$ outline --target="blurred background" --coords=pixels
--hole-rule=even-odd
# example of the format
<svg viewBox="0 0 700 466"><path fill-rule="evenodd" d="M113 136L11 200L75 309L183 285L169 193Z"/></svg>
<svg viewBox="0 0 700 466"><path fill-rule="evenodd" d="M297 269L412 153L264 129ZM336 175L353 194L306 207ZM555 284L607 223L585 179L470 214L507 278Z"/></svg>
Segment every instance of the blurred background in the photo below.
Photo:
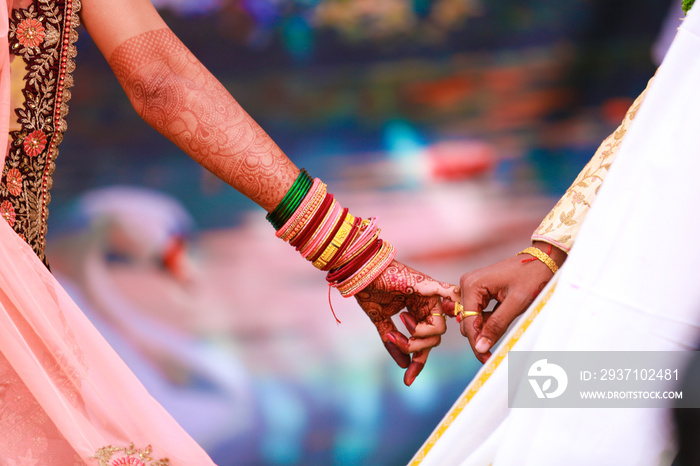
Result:
<svg viewBox="0 0 700 466"><path fill-rule="evenodd" d="M461 274L510 256L528 245L531 233L605 137L612 132L654 72L682 16L679 0L530 0L153 0L168 24L297 165L322 178L355 216L379 216L384 236L397 246L400 260L443 281L457 283ZM454 323L412 387L403 387L401 370L392 363L370 322L355 303L329 291L323 276L276 237L260 208L203 170L139 119L88 34L78 40L78 56L66 138L62 145L52 193L48 255L53 271L145 385L220 465L292 465L301 464L398 465L407 463L480 366ZM330 303L343 324L336 325Z"/></svg>

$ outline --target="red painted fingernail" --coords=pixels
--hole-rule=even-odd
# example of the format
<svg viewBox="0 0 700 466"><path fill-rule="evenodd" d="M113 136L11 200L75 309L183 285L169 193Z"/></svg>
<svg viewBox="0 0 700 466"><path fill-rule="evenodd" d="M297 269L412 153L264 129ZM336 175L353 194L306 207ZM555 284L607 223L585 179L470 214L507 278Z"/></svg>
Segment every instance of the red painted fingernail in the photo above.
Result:
<svg viewBox="0 0 700 466"><path fill-rule="evenodd" d="M425 364L418 362L412 362L406 372L404 383L410 387L422 370Z"/></svg>
<svg viewBox="0 0 700 466"><path fill-rule="evenodd" d="M411 334L415 333L416 327L413 322L409 319L405 317L405 313L400 315L402 321Z"/></svg>
<svg viewBox="0 0 700 466"><path fill-rule="evenodd" d="M392 357L401 368L406 369L410 364L410 356L400 351L400 349L394 344L388 341L383 344Z"/></svg>
<svg viewBox="0 0 700 466"><path fill-rule="evenodd" d="M390 333L386 336L389 341L396 345L397 344L397 340L396 339L393 335L393 334Z"/></svg>

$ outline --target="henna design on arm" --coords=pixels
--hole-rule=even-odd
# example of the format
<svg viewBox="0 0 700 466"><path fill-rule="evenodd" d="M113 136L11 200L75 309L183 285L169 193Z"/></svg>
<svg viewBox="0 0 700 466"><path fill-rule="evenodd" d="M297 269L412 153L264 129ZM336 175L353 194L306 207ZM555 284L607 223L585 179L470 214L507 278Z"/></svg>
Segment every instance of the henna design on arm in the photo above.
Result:
<svg viewBox="0 0 700 466"><path fill-rule="evenodd" d="M204 167L270 212L277 205L296 178L299 171L274 142L218 81L177 38L170 29L164 28L147 32L130 38L115 49L108 61L138 114L155 129L172 141Z"/></svg>

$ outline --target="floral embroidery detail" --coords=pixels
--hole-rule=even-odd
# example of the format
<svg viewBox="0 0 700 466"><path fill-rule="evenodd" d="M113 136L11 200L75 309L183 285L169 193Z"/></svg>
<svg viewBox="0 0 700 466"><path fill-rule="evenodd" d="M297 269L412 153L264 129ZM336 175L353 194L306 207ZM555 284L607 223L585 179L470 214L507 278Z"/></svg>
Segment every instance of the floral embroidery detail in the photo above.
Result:
<svg viewBox="0 0 700 466"><path fill-rule="evenodd" d="M24 140L23 146L26 154L31 157L35 157L41 153L46 146L47 140L46 136L44 132L40 130L36 130L27 135L27 136Z"/></svg>
<svg viewBox="0 0 700 466"><path fill-rule="evenodd" d="M12 111L22 129L10 132L10 145L0 180L0 202L7 200L13 205L15 214L14 231L23 236L41 260L45 261L45 238L53 174L59 146L66 128L65 117L68 113L69 89L73 85L74 59L76 55L75 43L78 36L80 0L26 0L21 3L24 7L12 9L10 16L8 38L11 53L16 61L22 61L24 86L22 90L23 102Z"/></svg>
<svg viewBox="0 0 700 466"><path fill-rule="evenodd" d="M90 459L94 459L98 460L99 466L170 466L169 459L167 458L155 460L151 457L152 453L152 446L149 445L143 449L139 449L135 448L133 442L127 447L115 447L110 445L99 449ZM118 454L119 458L112 458Z"/></svg>
<svg viewBox="0 0 700 466"><path fill-rule="evenodd" d="M40 22L33 18L28 18L21 22L17 27L16 33L17 39L22 46L34 48L39 46L43 42L45 35L45 29Z"/></svg>
<svg viewBox="0 0 700 466"><path fill-rule="evenodd" d="M146 466L146 464L142 461L141 460L134 457L127 457L125 458L120 458L112 462L112 466Z"/></svg>
<svg viewBox="0 0 700 466"><path fill-rule="evenodd" d="M6 180L7 186L9 193L13 196L19 196L23 190L22 183L23 179L20 170L13 168L7 171Z"/></svg>
<svg viewBox="0 0 700 466"><path fill-rule="evenodd" d="M3 201L0 205L0 217L4 218L7 223L11 226L14 226L16 218L15 210L12 204L8 201Z"/></svg>
<svg viewBox="0 0 700 466"><path fill-rule="evenodd" d="M581 193L573 193L572 198L572 203L577 204L581 204L585 203L585 196Z"/></svg>
<svg viewBox="0 0 700 466"><path fill-rule="evenodd" d="M646 88L630 107L621 124L614 133L607 137L600 146L593 157L579 174L574 182L567 191L541 223L532 236L532 240L546 241L568 252L572 246L580 227L599 190L608 171L615 157L629 126L634 119L644 99L646 92ZM648 89L653 80L649 81Z"/></svg>

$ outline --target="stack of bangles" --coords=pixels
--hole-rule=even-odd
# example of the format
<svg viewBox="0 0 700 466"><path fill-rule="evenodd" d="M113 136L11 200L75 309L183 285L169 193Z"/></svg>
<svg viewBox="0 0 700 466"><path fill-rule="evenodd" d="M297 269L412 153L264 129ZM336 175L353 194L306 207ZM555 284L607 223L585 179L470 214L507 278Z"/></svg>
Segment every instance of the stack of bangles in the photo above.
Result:
<svg viewBox="0 0 700 466"><path fill-rule="evenodd" d="M338 289L344 297L353 296L379 277L394 259L396 252L392 245L380 239L376 218L364 220L349 213L347 208L343 208L326 189L326 185L319 178L312 179L303 168L296 180L277 207L265 217L276 230L276 236L288 242L318 269L328 272L327 281Z"/></svg>

